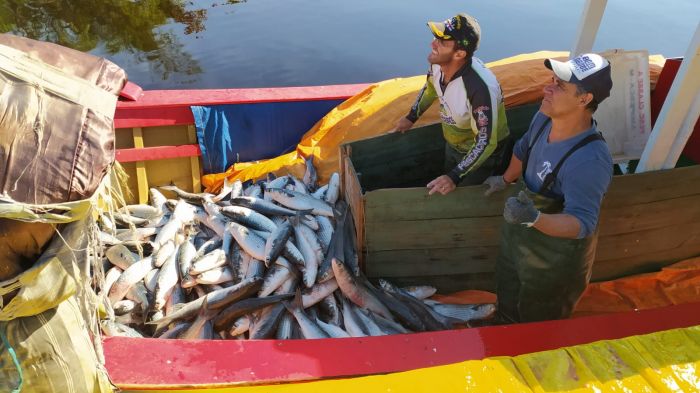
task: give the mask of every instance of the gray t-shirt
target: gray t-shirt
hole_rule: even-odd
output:
[[[544,196],[564,199],[564,213],[575,217],[582,223],[577,239],[592,235],[597,225],[602,199],[612,179],[613,169],[612,157],[605,142],[597,140],[582,147],[566,159],[550,189],[550,193]],[[531,150],[524,176],[525,183],[530,191],[539,192],[546,175],[553,171],[563,156],[582,139],[597,132],[595,125],[585,132],[565,140],[552,143],[548,142],[551,126],[549,122]],[[529,146],[542,125],[548,118],[539,111],[534,117],[527,132],[514,146],[514,155],[522,161]]]

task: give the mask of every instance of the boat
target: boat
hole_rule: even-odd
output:
[[[608,313],[565,320],[376,337],[310,340],[212,340],[164,340],[144,338],[104,337],[103,342],[106,367],[112,380],[119,388],[130,391],[234,391],[288,389],[319,391],[357,386],[377,380],[358,378],[388,374],[387,384],[411,392],[416,370],[437,370],[432,376],[449,378],[449,365],[500,357],[512,357],[568,348],[577,348],[601,341],[613,345],[639,335],[648,335],[648,340],[660,340],[658,335],[670,331],[688,335],[700,326],[700,303],[694,302],[650,309]],[[658,114],[657,127],[661,130],[651,138],[649,144],[666,145],[666,153],[656,148],[644,153],[638,168],[647,172],[619,176],[612,182],[620,200],[636,202],[632,209],[623,209],[622,203],[609,207],[609,217],[600,226],[616,225],[618,236],[625,226],[640,225],[625,247],[610,245],[609,254],[621,255],[636,247],[638,257],[624,267],[612,263],[596,273],[601,280],[657,269],[672,262],[700,254],[700,213],[697,208],[682,209],[679,205],[700,207],[700,130],[689,136],[697,116],[688,124],[687,115],[698,112],[690,106],[693,96],[697,105],[700,64],[698,29],[684,60],[668,60],[652,97],[652,113]],[[271,111],[285,119],[294,118],[293,127],[287,122],[283,131],[273,125],[244,131],[283,135],[281,144],[265,146],[278,154],[288,151],[288,140],[298,140],[332,108],[372,86],[368,84],[352,85],[253,89],[144,91],[130,82],[122,92],[123,100],[118,103],[114,121],[117,135],[116,158],[130,175],[128,185],[133,192],[132,201],[146,202],[149,186],[172,182],[195,193],[202,189],[202,146],[197,142],[195,121],[190,106],[234,105],[246,124]],[[600,2],[588,2],[574,53],[590,50],[601,15]],[[371,190],[350,177],[346,174],[346,198],[355,198],[354,221],[364,223],[363,199],[389,190]],[[684,167],[667,166],[668,151],[676,149],[676,159],[684,147],[687,160]],[[684,352],[678,347],[673,349],[690,364],[700,365],[695,343]],[[509,108],[509,119],[517,119],[517,113],[532,113],[532,104]],[[675,126],[688,134],[680,137],[663,135]],[[528,116],[521,116],[519,122],[511,123],[512,128],[527,128]],[[353,153],[347,151],[338,168],[345,171]],[[358,239],[365,239],[367,228],[359,224]],[[252,154],[245,159],[250,161],[272,157]],[[358,242],[366,257],[371,254],[368,245]],[[550,359],[554,366],[568,364],[563,359]],[[390,274],[391,268],[377,270],[375,275]],[[675,214],[667,215],[652,209],[668,209]],[[314,385],[319,380],[331,380],[329,385]],[[441,284],[444,290],[458,289],[453,285]],[[365,269],[378,267],[365,261]],[[671,137],[672,143],[655,143]],[[639,231],[648,231],[646,237],[639,237]],[[243,145],[241,152],[254,149]],[[476,194],[467,187],[462,192]],[[460,272],[465,276],[478,272]],[[621,257],[608,260],[621,262]]]

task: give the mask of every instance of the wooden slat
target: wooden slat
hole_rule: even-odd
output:
[[[341,146],[341,166],[342,164],[341,178],[342,190],[344,194],[345,200],[349,205],[354,223],[356,235],[356,250],[363,250],[365,246],[364,204],[364,200],[357,175],[353,166],[352,162],[349,158],[352,153],[352,149],[348,144]],[[359,262],[361,268],[365,268],[365,263],[364,252],[358,252]]]
[[[144,204],[148,202],[148,189],[149,189],[146,169],[145,162],[139,160],[136,164],[136,172],[138,189],[137,190],[137,195],[138,203]],[[143,135],[142,128],[137,127],[132,129],[132,133],[134,142],[134,148],[144,148]]]
[[[201,170],[200,166],[199,157],[195,156],[196,157],[190,157],[191,172],[192,180],[193,192],[197,193],[201,192]],[[194,125],[188,125],[187,129],[187,133],[188,139],[190,143],[197,144],[196,129]]]
[[[647,230],[608,236],[600,236],[596,256],[596,261],[619,260],[617,259],[638,257],[642,260],[649,260],[648,254],[674,250],[678,251],[683,250],[686,255],[682,258],[692,257],[700,254],[700,222],[696,221],[682,225],[675,225]]]
[[[365,228],[367,235],[365,242],[368,252],[391,250],[461,247],[484,246],[497,246],[499,241],[501,224],[503,220],[501,216],[487,217],[426,220],[408,221],[376,222],[365,222]]]
[[[145,127],[192,124],[194,120],[189,106],[196,105],[223,105],[253,103],[282,102],[310,101],[346,99],[358,93],[370,85],[367,84],[357,84],[353,85],[343,85],[273,88],[235,89],[168,90],[159,90],[145,91],[139,96],[137,101],[118,101],[114,120],[115,128]]]
[[[408,184],[417,185],[442,173],[444,169],[444,140],[441,135],[441,129],[439,124],[414,129],[404,134],[394,133],[352,142],[352,155],[351,155],[353,166],[358,174],[363,191],[392,187]]]
[[[625,258],[600,261],[596,261],[593,268],[592,277],[592,281],[598,281],[609,280],[627,276],[634,274],[653,272],[674,263],[700,254],[700,249],[696,248],[689,251],[689,247],[681,247],[677,248],[665,249],[659,251]],[[696,234],[695,242],[700,244],[700,238]]]
[[[487,186],[475,186],[459,187],[448,195],[442,195],[436,194],[428,197],[426,188],[390,189],[377,190],[366,193],[366,222],[421,220],[456,218],[497,216],[502,214],[505,201],[508,196],[515,194],[518,190],[517,186],[511,186],[507,192],[493,194],[488,197],[483,196]]]
[[[600,220],[600,235],[604,236],[621,234],[671,226],[683,226],[687,224],[700,221],[700,193],[694,195],[646,203],[602,209]]]
[[[400,250],[384,251],[369,253],[366,258],[373,262],[367,266],[366,271],[367,276],[378,277],[386,276],[399,277],[445,275],[482,273],[494,271],[495,262],[499,252],[499,246],[489,247],[468,247],[437,249],[409,250]]]
[[[615,176],[603,202],[603,209],[625,206],[683,197],[700,193],[700,165],[681,168],[619,176]]]
[[[150,161],[174,158],[187,157],[192,157],[192,159],[197,160],[201,153],[200,149],[198,145],[182,145],[178,146],[168,146],[150,147],[126,149],[120,149],[116,150],[115,159],[121,163],[143,161]]]

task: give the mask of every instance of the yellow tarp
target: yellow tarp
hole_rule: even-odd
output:
[[[228,169],[225,173],[205,175],[202,179],[202,184],[209,191],[219,191],[225,178],[232,180],[245,180],[262,178],[269,172],[280,174],[292,173],[301,178],[305,168],[303,158],[313,156],[320,182],[325,183],[333,172],[339,170],[339,146],[344,143],[381,135],[393,130],[397,121],[407,114],[426,78],[421,75],[416,77],[392,79],[374,84],[336,107],[317,123],[302,138],[295,151],[272,159],[256,162],[237,163]],[[542,51],[515,56],[486,64],[495,74],[502,87],[505,104],[507,108],[540,101],[542,97],[542,90],[551,75],[550,71],[543,66],[543,58],[568,58],[568,52]],[[665,60],[661,55],[650,56],[650,80],[652,90]],[[439,106],[434,104],[416,123],[417,127],[439,122],[438,112]]]
[[[700,391],[700,326],[617,339],[512,357],[496,357],[384,375],[288,384],[212,389],[206,392],[233,392],[237,393],[278,392],[332,392],[336,393],[379,392],[471,392],[475,393],[510,392],[516,393],[541,392],[696,392]],[[196,390],[177,390],[181,392]]]

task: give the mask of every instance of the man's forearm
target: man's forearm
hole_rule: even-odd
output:
[[[577,238],[580,231],[581,222],[575,217],[568,214],[548,214],[540,213],[540,214],[533,226],[535,228],[547,235],[554,237],[567,238],[572,239]]]
[[[503,178],[506,183],[511,183],[517,180],[521,176],[522,172],[522,161],[520,160],[513,154],[511,158],[510,163],[508,167],[503,175]]]

